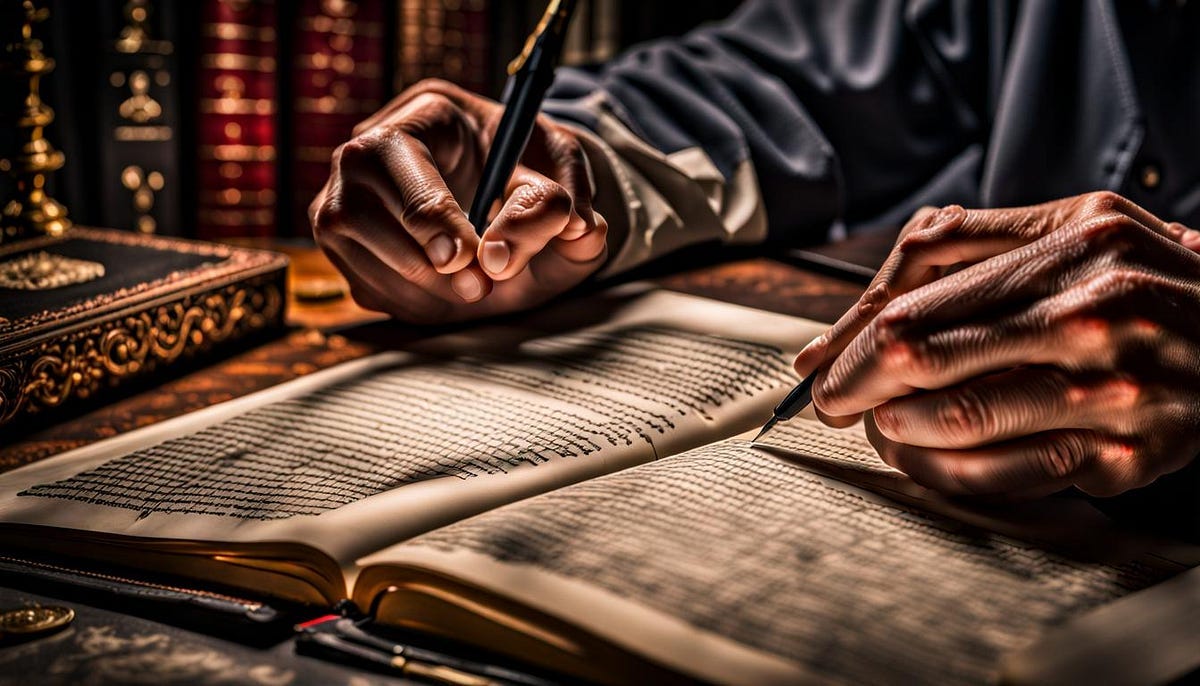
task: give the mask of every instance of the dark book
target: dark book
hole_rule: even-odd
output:
[[[75,227],[59,238],[34,238],[0,246],[0,433],[8,425],[71,407],[161,369],[177,365],[230,343],[283,326],[286,258],[270,252],[118,231]]]
[[[56,175],[56,192],[76,222],[150,233],[181,235],[191,233],[190,180],[191,126],[185,107],[190,103],[192,36],[183,29],[194,24],[194,5],[176,0],[111,0],[99,3],[50,2],[50,19],[43,24],[48,53],[57,61],[57,69],[45,79],[44,96],[58,117],[46,134],[66,155],[66,164]]]

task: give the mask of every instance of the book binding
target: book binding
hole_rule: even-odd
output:
[[[0,294],[8,292],[0,311],[0,431],[16,420],[77,403],[134,379],[259,332],[282,327],[284,314],[286,257],[269,252],[115,231],[77,228],[60,239],[47,238],[24,241],[0,249]],[[50,276],[38,276],[38,268],[53,268]]]

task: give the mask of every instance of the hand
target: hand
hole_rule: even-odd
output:
[[[1200,233],[1161,220],[1118,194],[1099,192],[1025,208],[968,211],[956,206],[919,212],[904,229],[890,257],[857,306],[797,357],[796,368],[802,375],[823,366],[814,386],[814,403],[822,419],[833,426],[847,426],[868,410],[867,433],[883,459],[925,486],[952,493],[1036,497],[1074,485],[1092,495],[1115,495],[1185,466],[1200,450],[1200,255]]]
[[[531,307],[581,282],[605,261],[607,223],[591,207],[592,191],[582,147],[574,134],[544,117],[539,118],[527,149],[500,201],[492,209],[490,222],[481,240],[476,236],[463,208],[472,200],[502,106],[443,81],[423,81],[404,92],[354,130],[354,138],[334,151],[330,179],[308,208],[317,242],[350,283],[352,295],[359,304],[414,323],[442,323],[499,314]]]

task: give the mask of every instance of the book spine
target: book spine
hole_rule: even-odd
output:
[[[84,192],[95,193],[94,183],[99,185],[99,212],[91,218],[102,225],[145,233],[182,234],[185,229],[181,207],[181,104],[178,44],[180,4],[161,0],[129,0],[123,3],[107,3],[99,10],[101,44],[99,52],[99,110],[91,120],[98,135],[97,170]],[[96,60],[97,54],[90,51],[88,55],[78,54],[79,59]],[[85,117],[76,115],[75,122],[80,124]]]
[[[331,156],[336,147],[350,138],[354,126],[381,107],[389,89],[385,80],[386,44],[385,0],[358,0],[354,2],[330,2],[326,0],[302,0],[293,21],[291,44],[294,48],[290,78],[291,105],[289,130],[291,183],[288,188],[288,233],[300,236],[312,235],[306,208],[329,176]]]
[[[487,65],[490,52],[489,7],[485,0],[401,0],[398,16],[399,49],[397,53],[396,89],[400,90],[424,78],[433,77],[447,79],[475,92],[488,93],[491,89]]]
[[[199,94],[196,137],[197,171],[197,233],[201,238],[218,239],[240,236],[274,236],[277,229],[277,92],[276,7],[274,1],[205,0],[201,12],[198,81]]]

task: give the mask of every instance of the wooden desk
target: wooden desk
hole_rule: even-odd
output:
[[[251,644],[183,621],[170,609],[131,615],[119,601],[28,583],[24,579],[0,577],[0,609],[36,604],[69,604],[78,614],[72,627],[56,635],[15,646],[0,647],[0,682],[45,683],[121,683],[135,676],[143,683],[384,684],[400,680],[296,655],[287,634],[265,636]],[[434,332],[390,323],[379,326],[354,326],[380,318],[353,305],[348,298],[320,303],[303,303],[291,298],[289,319],[292,327],[278,339],[78,416],[23,436],[0,447],[0,472],[147,425],[212,405],[378,351],[373,334],[386,330],[391,343],[406,338],[418,339]],[[776,261],[759,258],[703,267],[654,279],[666,288],[828,322],[836,319],[859,295],[862,285],[804,271]],[[293,279],[337,277],[313,249],[287,249],[293,258]],[[884,235],[861,242],[864,252],[878,262],[892,241]]]

